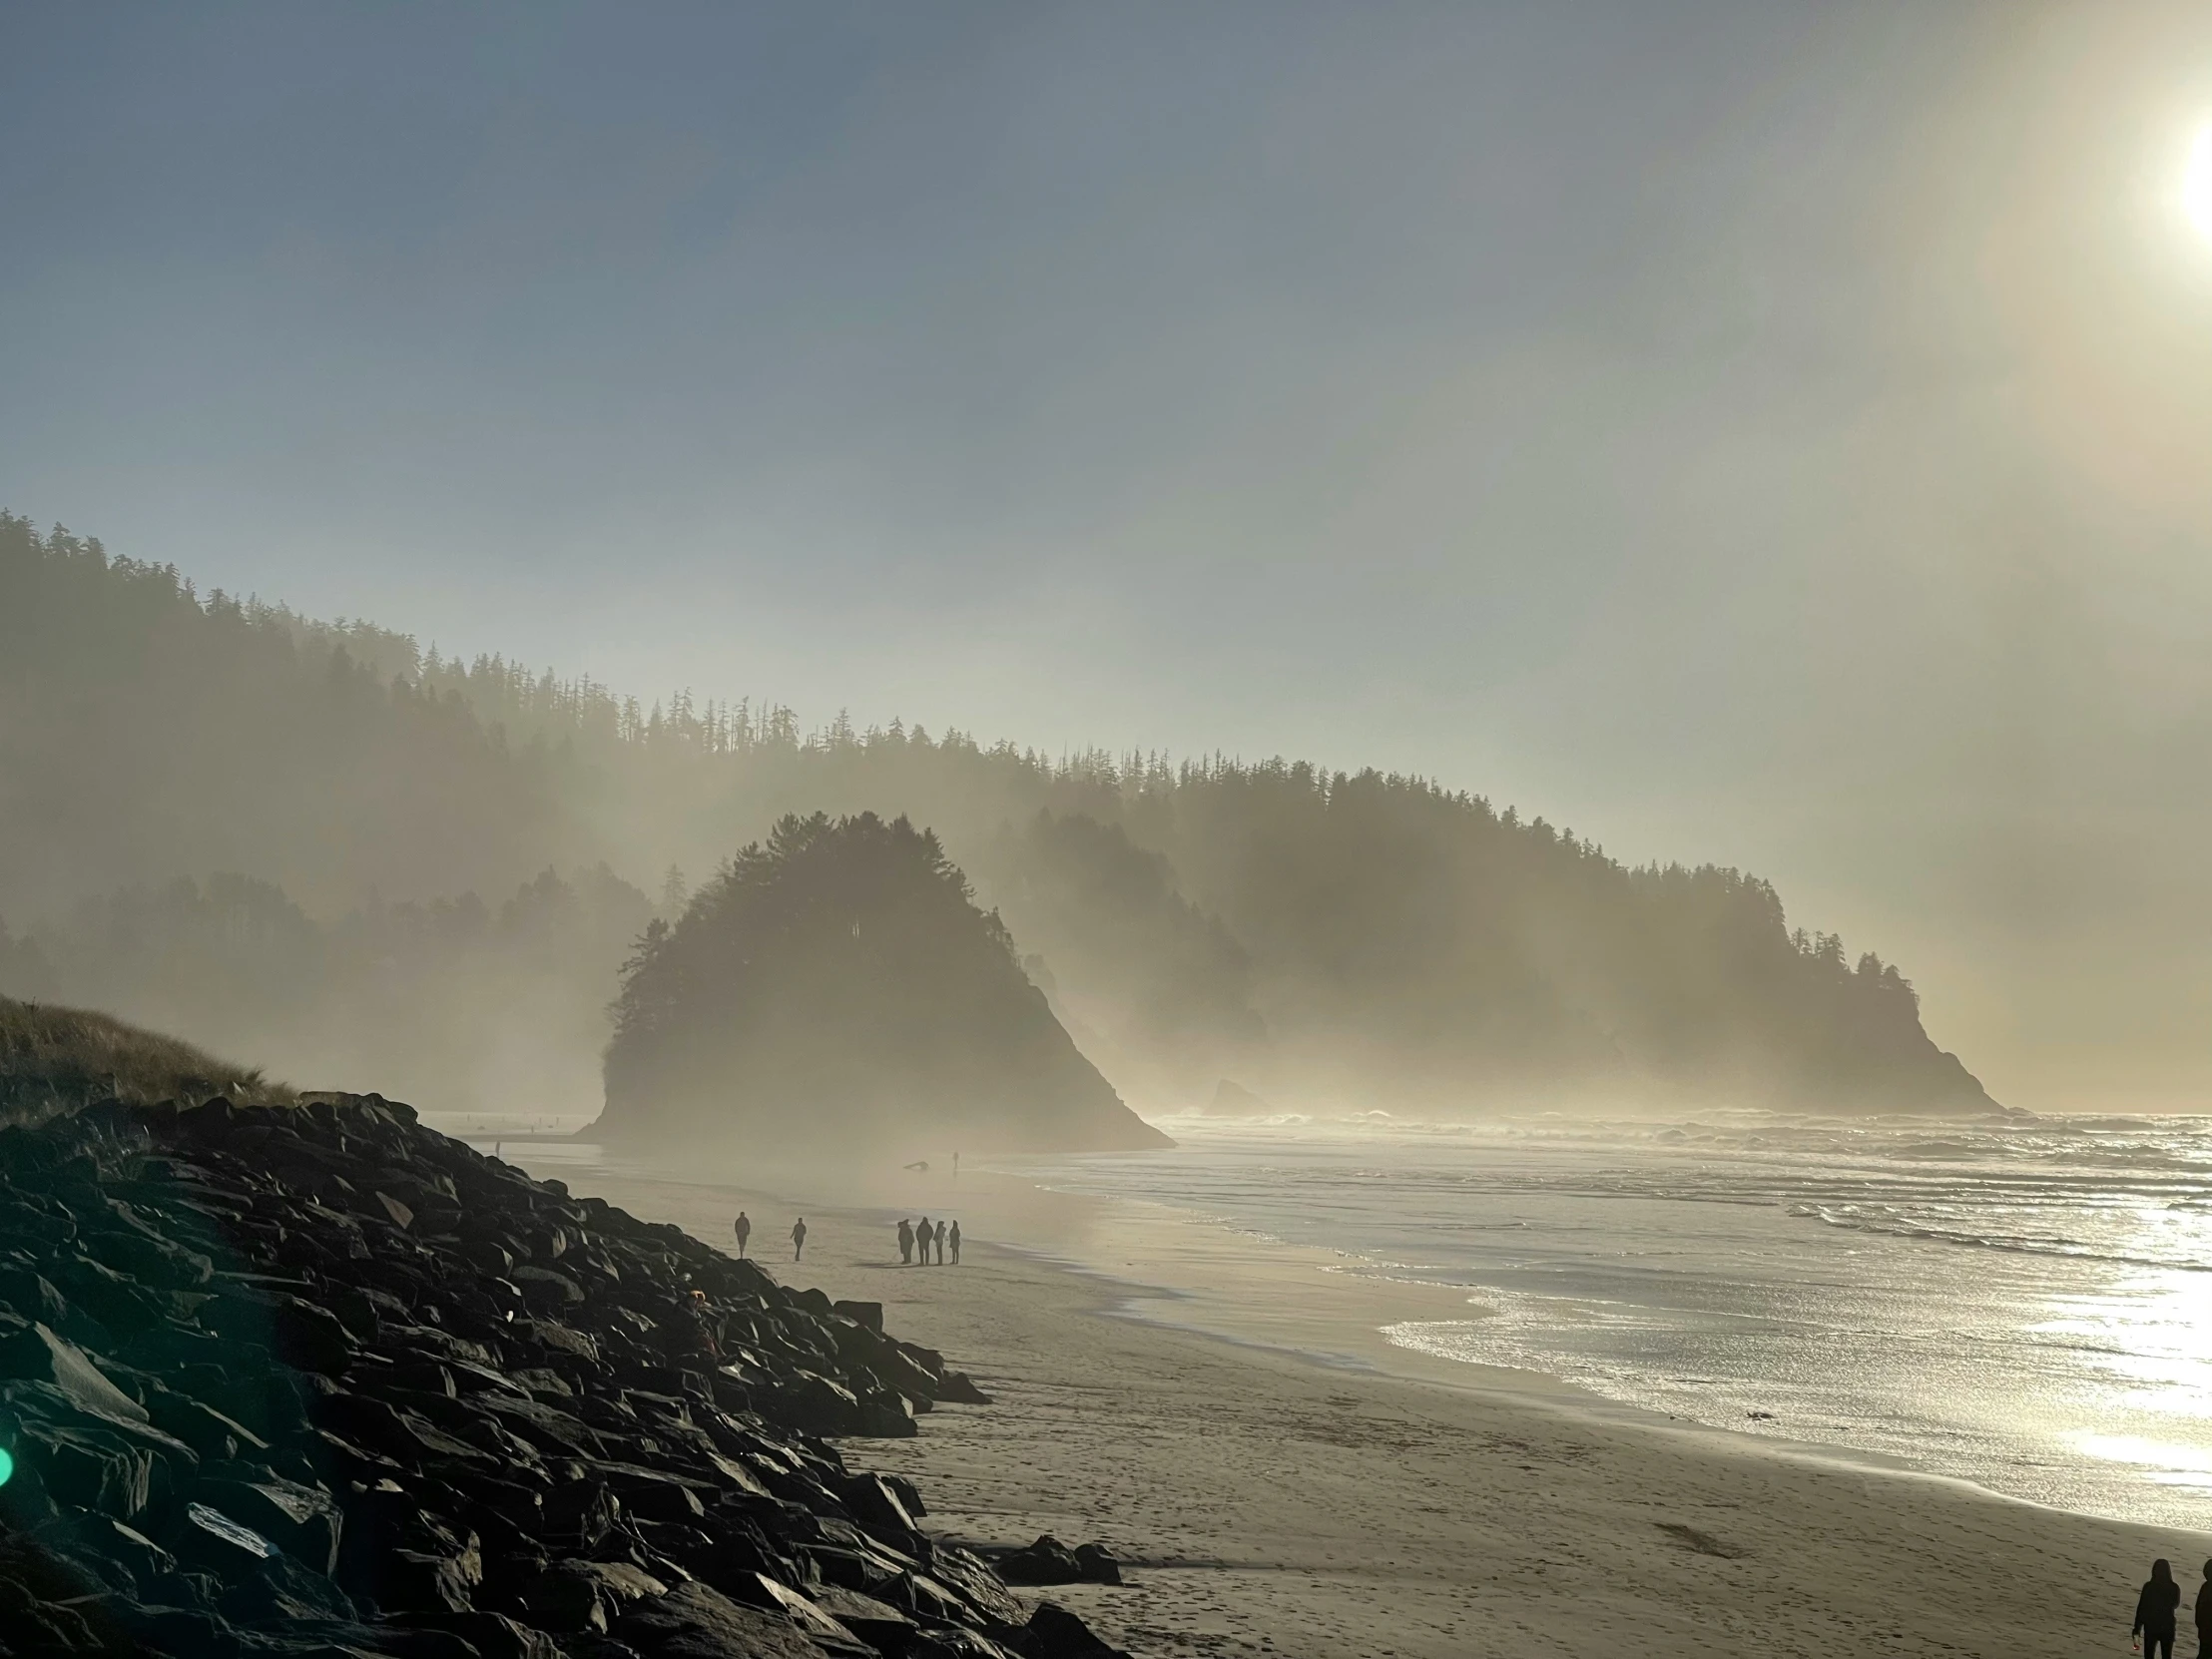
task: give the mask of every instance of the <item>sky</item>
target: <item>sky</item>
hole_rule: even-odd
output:
[[[684,687],[1037,745],[1293,756],[1420,773],[1575,828],[1624,857],[1739,863],[1777,881],[1795,919],[1900,961],[1923,990],[1930,1028],[2009,1104],[2212,1108],[2212,245],[2181,209],[2189,146],[2212,117],[2212,10],[2196,4],[1829,3],[999,5],[42,6],[0,12],[0,505],[314,615],[362,615],[457,652],[497,651],[648,696]]]

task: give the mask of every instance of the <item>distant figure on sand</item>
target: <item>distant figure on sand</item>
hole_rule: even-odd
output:
[[[2131,1634],[2140,1636],[2145,1659],[2172,1659],[2176,1627],[2176,1617],[2181,1591],[2165,1558],[2153,1561],[2150,1578],[2140,1590]]]
[[[942,1220],[935,1224],[934,1239],[937,1265],[944,1265],[947,1239],[947,1226]]]
[[[903,1217],[897,1225],[897,1242],[902,1266],[911,1264],[914,1231],[910,1220]]]
[[[918,1249],[918,1261],[920,1265],[929,1265],[930,1257],[931,1223],[925,1215],[915,1226],[915,1238]]]
[[[802,1216],[796,1222],[790,1234],[795,1247],[795,1263],[802,1258],[808,1230],[805,1220]]]
[[[746,1257],[752,1225],[747,1214],[742,1209],[736,1220],[734,1230],[741,1259]]]
[[[959,1224],[955,1221],[951,1226],[949,1234],[950,1258],[952,1265],[959,1265],[960,1260],[961,1238]]]

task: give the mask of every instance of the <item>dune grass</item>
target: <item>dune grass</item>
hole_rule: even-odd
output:
[[[288,1087],[266,1078],[259,1068],[247,1068],[219,1059],[181,1040],[138,1028],[100,1012],[0,999],[0,1122],[32,1122],[112,1097],[136,1104],[172,1100],[193,1105],[220,1095],[244,1103],[284,1103],[294,1097]]]

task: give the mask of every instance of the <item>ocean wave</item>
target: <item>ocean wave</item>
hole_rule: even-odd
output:
[[[2212,1264],[2182,1256],[2150,1256],[2112,1249],[2095,1242],[2070,1237],[1996,1233],[1942,1225],[1928,1219],[1841,1211],[1815,1203],[1788,1206],[1788,1214],[1813,1219],[1842,1230],[1927,1241],[2011,1254],[2106,1261],[2119,1265],[2161,1270],[2212,1272]]]

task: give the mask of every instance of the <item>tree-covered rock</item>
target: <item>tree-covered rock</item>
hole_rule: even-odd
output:
[[[932,833],[869,814],[835,819],[784,817],[766,841],[745,846],[671,923],[655,921],[626,968],[605,1068],[607,1110],[593,1133],[622,1140],[715,1140],[766,1155],[979,1149],[1123,1149],[1168,1144],[1129,1110],[1072,1041],[1019,965],[1012,938],[995,912],[984,912]]]

